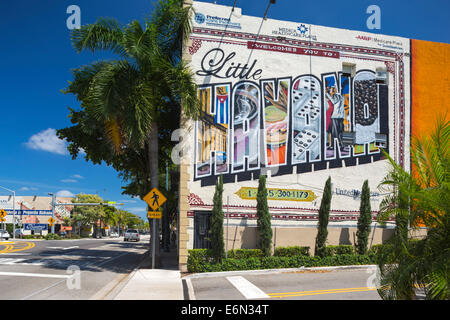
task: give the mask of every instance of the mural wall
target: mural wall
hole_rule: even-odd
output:
[[[300,23],[267,19],[243,15],[241,9],[194,1],[193,31],[186,52],[197,83],[202,112],[200,119],[191,123],[188,189],[191,209],[208,210],[212,203],[214,185],[218,176],[223,175],[225,192],[230,196],[230,208],[235,205],[235,211],[242,206],[250,213],[255,205],[253,197],[247,198],[241,196],[246,192],[253,192],[260,174],[268,174],[268,188],[291,197],[276,197],[268,202],[271,208],[279,208],[281,213],[295,212],[299,214],[317,212],[317,199],[328,176],[332,177],[336,194],[332,208],[356,213],[359,199],[349,196],[361,187],[364,180],[368,178],[372,190],[378,195],[372,199],[382,198],[376,188],[386,174],[386,165],[380,149],[387,150],[396,162],[409,169],[409,95],[410,39],[372,34],[357,31],[343,30]],[[292,194],[315,194],[306,201]],[[373,209],[378,210],[375,202]]]

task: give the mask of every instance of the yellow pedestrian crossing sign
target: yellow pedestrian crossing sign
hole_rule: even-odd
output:
[[[49,224],[52,225],[55,221],[55,219],[51,217],[51,218],[48,219]]]
[[[0,218],[4,218],[7,214],[5,210],[4,209],[0,209]]]
[[[143,199],[150,207],[151,208],[155,211],[162,205],[166,202],[166,198],[157,188],[153,188]]]
[[[6,219],[7,218],[1,217],[0,218],[0,222],[4,222]]]

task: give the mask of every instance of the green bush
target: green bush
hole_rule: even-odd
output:
[[[321,258],[317,256],[298,255],[290,256],[251,256],[239,259],[235,258],[222,259],[222,263],[215,263],[211,257],[211,252],[207,249],[196,249],[189,250],[188,263],[187,267],[189,272],[211,272],[228,271],[247,270],[268,269],[291,268],[310,267],[333,266],[356,265],[376,264],[376,256],[373,254],[368,255],[346,254],[338,254]],[[246,249],[239,249],[244,253]]]
[[[24,234],[23,239],[40,239],[44,238],[43,236],[39,235],[25,235]]]
[[[325,256],[344,255],[344,254],[348,255],[355,254],[355,251],[353,246],[351,245],[329,245],[331,246],[327,246],[325,252],[326,252]]]
[[[80,235],[76,234],[71,234],[70,237],[70,239],[81,239]]]
[[[309,251],[311,247],[305,246],[291,246],[287,247],[278,247],[275,249],[274,256],[286,257],[293,256],[301,255],[308,256],[310,255]]]
[[[60,240],[62,239],[59,235],[50,233],[48,234],[43,238],[46,240]]]
[[[232,250],[227,251],[227,258],[240,259],[245,259],[253,257],[262,257],[263,253],[261,249],[236,249]]]

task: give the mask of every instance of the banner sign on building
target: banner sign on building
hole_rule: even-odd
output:
[[[40,231],[48,230],[48,225],[46,224],[36,224],[26,223],[25,222],[24,227],[25,230]]]

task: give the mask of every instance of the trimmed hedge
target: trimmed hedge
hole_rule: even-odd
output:
[[[348,254],[355,254],[355,251],[353,246],[351,245],[330,245],[326,247],[325,253],[326,256],[330,256]]]
[[[291,268],[310,267],[331,266],[354,265],[376,264],[376,258],[373,254],[369,255],[344,254],[324,257],[300,255],[288,256],[250,257],[243,259],[229,258],[223,259],[222,263],[214,263],[211,257],[208,249],[195,249],[189,251],[189,255],[187,263],[188,271],[197,273],[202,272],[234,271],[241,270],[273,269],[278,268]]]
[[[242,259],[247,259],[253,257],[262,257],[263,253],[261,249],[236,249],[232,250],[227,251],[227,258]]]
[[[310,247],[306,246],[290,246],[288,247],[278,247],[275,249],[274,256],[286,257],[299,255],[310,256],[310,252],[309,254]]]

